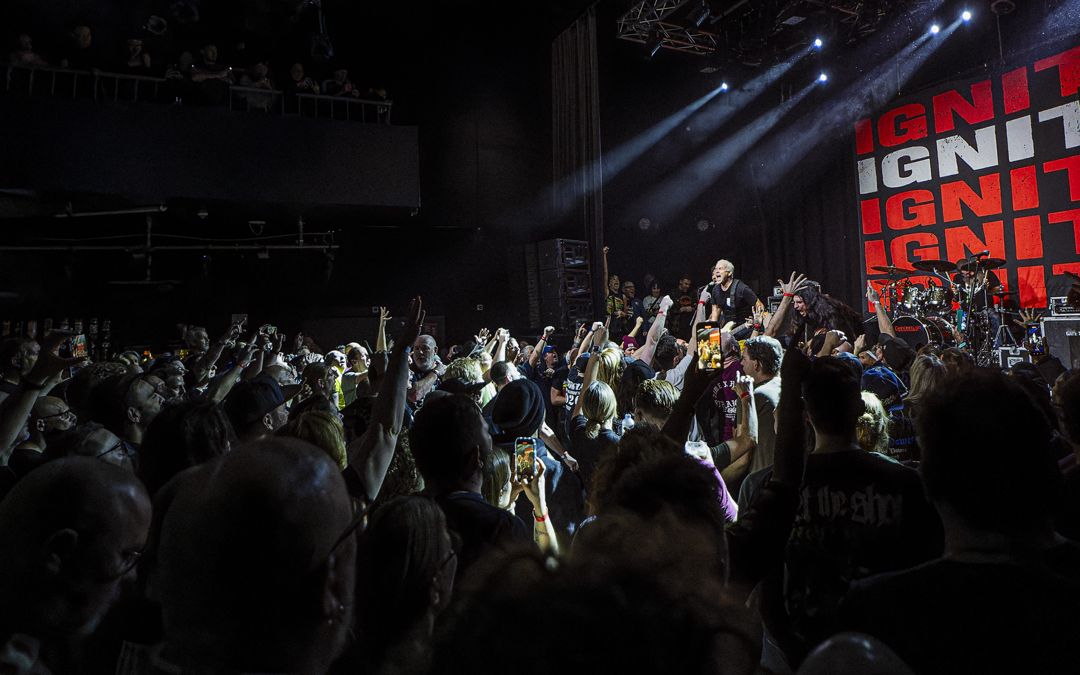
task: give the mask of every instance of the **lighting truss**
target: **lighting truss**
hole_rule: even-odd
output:
[[[717,51],[717,35],[702,29],[676,23],[676,17],[682,8],[696,0],[641,0],[618,19],[618,38],[643,44],[648,41],[652,32],[659,38],[661,47],[690,54],[703,55],[711,54]]]

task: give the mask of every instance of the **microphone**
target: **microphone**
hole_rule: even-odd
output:
[[[983,257],[987,257],[991,254],[990,253],[988,249],[981,252],[975,253],[971,256],[975,258]]]

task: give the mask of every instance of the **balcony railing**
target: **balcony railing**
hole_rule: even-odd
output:
[[[180,105],[186,105],[182,92],[170,89],[183,87],[186,81],[103,71],[89,71],[44,67],[37,68],[9,65],[5,72],[5,95],[39,98],[91,99],[98,102],[143,102]],[[258,112],[283,116],[295,116],[385,124],[389,124],[393,102],[369,100],[349,97],[284,92],[279,90],[229,84],[225,106],[229,111]]]

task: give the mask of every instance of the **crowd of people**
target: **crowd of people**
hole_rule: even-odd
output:
[[[799,273],[779,282],[783,299],[771,314],[725,259],[712,268],[712,283],[661,296],[652,282],[644,300],[607,270],[607,312],[561,340],[550,325],[531,340],[488,328],[448,346],[423,333],[425,311],[417,297],[392,336],[390,311],[381,311],[377,333],[324,351],[308,336],[287,337],[270,324],[250,331],[239,321],[214,340],[202,326],[183,326],[184,348],[153,357],[121,352],[89,362],[66,348],[72,336],[62,331],[8,338],[0,349],[0,671],[15,673],[546,673],[557,672],[817,673],[1076,672],[1080,594],[1080,374],[1048,361],[1002,369],[978,368],[963,350],[907,346],[879,308],[876,330],[864,334],[862,316]]]
[[[47,67],[159,78],[164,80],[166,86],[155,93],[151,88],[131,89],[131,97],[146,100],[156,95],[160,102],[179,103],[187,105],[223,105],[228,99],[230,86],[281,92],[286,95],[287,108],[295,112],[301,104],[296,98],[296,94],[317,94],[379,103],[390,101],[386,85],[375,78],[366,84],[356,84],[345,64],[323,63],[319,65],[290,60],[283,62],[266,54],[251,54],[242,40],[228,41],[223,49],[216,40],[202,39],[186,48],[164,38],[168,23],[161,19],[160,25],[152,22],[131,34],[122,44],[103,46],[96,43],[93,29],[87,24],[75,24],[68,34],[50,50],[36,48],[33,36],[20,32],[15,38],[7,58],[8,65],[30,69]],[[257,92],[243,92],[250,108],[267,110],[274,103],[270,95]]]

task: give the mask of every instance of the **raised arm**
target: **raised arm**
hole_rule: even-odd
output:
[[[887,314],[884,308],[879,295],[868,280],[867,285],[866,298],[873,303],[880,333],[889,335],[893,337],[897,337],[891,320]]]
[[[387,350],[386,329],[387,324],[391,317],[387,307],[379,307],[379,320],[377,330],[375,352],[384,352]]]
[[[387,370],[379,386],[379,392],[373,407],[371,424],[364,434],[348,446],[349,470],[357,472],[364,486],[367,498],[373,502],[380,490],[393,455],[403,424],[409,380],[408,354],[420,333],[425,315],[420,297],[418,297],[411,301],[402,329],[396,337]]]
[[[54,331],[43,343],[38,359],[33,368],[21,381],[20,389],[7,398],[0,407],[0,465],[6,465],[16,442],[25,427],[34,405],[39,397],[46,394],[59,382],[62,372],[67,368],[82,362],[83,358],[62,358],[57,354],[60,346],[70,335]]]
[[[495,341],[496,346],[493,356],[493,362],[498,362],[505,361],[507,357],[506,353],[507,349],[507,344],[510,338],[508,330],[504,328],[500,328],[496,330]]]
[[[529,357],[529,363],[530,367],[535,368],[543,351],[546,347],[548,341],[555,330],[553,326],[545,326],[543,333]]]
[[[234,387],[241,375],[252,363],[257,346],[256,341],[257,335],[253,335],[244,350],[239,356],[231,369],[211,382],[207,389],[207,397],[209,401],[216,404],[222,402],[228,395]]]
[[[731,463],[722,473],[725,480],[736,478],[749,466],[758,438],[758,421],[755,398],[753,392],[753,380],[750,376],[740,375],[736,380],[734,388],[738,396],[737,405],[737,425],[734,437],[726,443],[729,450]]]
[[[788,282],[786,283],[781,279],[776,280],[782,289],[782,298],[780,304],[765,330],[765,335],[772,337],[777,337],[784,326],[786,318],[796,291],[800,290],[806,281],[806,276],[792,271]]]
[[[657,342],[664,333],[667,313],[673,303],[672,299],[668,295],[661,299],[656,317],[647,335],[645,344],[635,352],[635,357],[647,364],[651,364],[653,359]]]
[[[590,354],[590,355],[583,380],[581,392],[576,401],[571,414],[571,419],[581,414],[582,404],[583,406],[584,393],[595,379],[599,368],[599,351]],[[597,341],[603,343],[607,338],[607,329],[603,327],[597,331]]]
[[[636,319],[635,324],[633,328],[627,336],[637,339],[636,338],[644,322],[643,317],[638,316]]]

